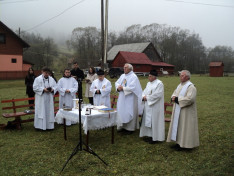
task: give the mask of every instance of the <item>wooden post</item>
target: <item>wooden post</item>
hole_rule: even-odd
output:
[[[64,127],[64,139],[67,140],[66,129],[66,119],[64,117],[63,121]]]

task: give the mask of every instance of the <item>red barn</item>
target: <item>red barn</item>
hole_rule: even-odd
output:
[[[209,66],[210,72],[210,77],[223,77],[224,66],[223,62],[210,62]]]
[[[120,51],[116,56],[113,61],[112,63],[112,67],[123,67],[125,63],[129,63],[132,64],[133,68],[134,68],[134,72],[149,72],[151,69],[151,62],[148,57],[144,53],[140,53],[130,52]]]
[[[119,52],[120,51],[132,52],[137,53],[142,53],[146,54],[146,55],[151,61],[156,62],[161,62],[162,60],[159,54],[154,46],[151,42],[148,42],[144,43],[133,43],[117,45],[113,46],[108,52],[107,57],[107,62],[108,62],[110,67],[115,67],[110,65]]]
[[[133,65],[134,71],[135,72],[147,73],[150,72],[151,69],[156,69],[158,72],[158,74],[162,74],[162,71],[166,71],[170,74],[173,74],[174,70],[174,65],[172,65],[162,62],[153,62],[149,59],[145,53],[127,52],[123,51],[119,51],[112,63],[112,67],[123,67],[125,63],[129,63]]]

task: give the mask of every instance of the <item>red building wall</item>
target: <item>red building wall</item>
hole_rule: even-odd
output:
[[[118,55],[116,59],[114,59],[112,63],[112,67],[123,67],[126,62],[124,58],[123,59],[122,55]]]
[[[224,67],[222,66],[213,66],[215,67],[210,66],[210,77],[223,77],[223,73]]]
[[[129,63],[132,64],[134,72],[148,72],[150,71],[152,66],[151,65],[143,64],[139,64]],[[118,54],[115,59],[114,59],[112,63],[112,67],[124,67],[124,64],[127,63],[123,56],[120,54]]]
[[[4,28],[0,26],[0,33],[1,33],[5,34],[6,38],[6,43],[4,44],[0,44],[0,55],[21,55],[22,57],[23,51],[23,47],[22,43],[18,40],[16,39],[15,35],[14,35],[10,32]]]
[[[1,55],[0,53],[0,71],[22,71],[23,67],[23,60],[22,55]],[[14,61],[12,64],[12,59],[15,60],[15,64]]]
[[[12,80],[25,79],[25,78],[28,73],[28,71],[0,71],[0,80]],[[41,70],[34,70],[34,74],[37,76],[39,76],[41,74]]]
[[[136,72],[150,72],[150,71],[152,67],[151,65],[139,64],[132,64],[133,66],[133,71]]]
[[[23,64],[23,69],[21,70],[26,71],[30,70],[28,69],[32,67],[32,65],[30,64]]]

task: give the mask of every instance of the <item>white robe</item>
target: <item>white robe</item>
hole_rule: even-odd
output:
[[[143,92],[142,97],[142,99],[145,95],[147,99],[147,101],[143,101],[144,105],[144,110],[141,127],[140,130],[140,137],[146,136],[151,137],[153,141],[164,141],[165,139],[165,131],[164,110],[164,86],[162,82],[157,79],[152,82],[148,82]]]
[[[44,79],[43,75],[39,75],[34,81],[33,85],[33,89],[35,93],[35,107],[34,126],[35,128],[44,130],[49,129],[54,129],[54,101],[53,97],[57,90],[56,82],[55,82],[53,78],[49,76],[48,79]],[[52,87],[53,90],[54,88],[54,93],[49,93],[43,92],[43,89],[48,87]]]
[[[141,103],[142,97],[142,90],[138,77],[134,74],[133,70],[127,74],[122,74],[120,78],[116,81],[115,86],[117,91],[118,86],[121,85],[123,86],[123,91],[120,91],[117,103],[117,129],[123,129],[121,128],[131,131],[135,131],[135,129],[139,129],[139,116],[142,112],[142,107]]]
[[[185,148],[193,148],[199,146],[199,141],[198,120],[197,113],[196,100],[196,96],[197,92],[196,87],[192,84],[188,87],[186,91],[184,96],[181,96],[180,93],[187,82],[186,82],[179,84],[182,85],[178,87],[173,93],[172,97],[174,96],[178,97],[178,99],[179,105],[181,109],[180,111],[178,125],[177,130],[176,143],[180,145],[180,147]],[[176,103],[175,102],[173,108],[172,112],[171,121],[169,128],[167,140],[167,142],[172,142],[172,131],[174,120]]]
[[[63,108],[63,104],[65,104],[65,106],[68,106],[72,108],[74,107],[74,103],[73,99],[77,98],[76,97],[76,93],[78,89],[78,82],[72,77],[66,78],[64,77],[60,79],[57,84],[57,88],[59,93],[59,108]],[[69,120],[66,120],[66,125],[69,125],[74,124],[76,123]],[[64,91],[69,90],[70,92],[71,93],[67,93]]]
[[[108,107],[110,107],[110,94],[112,86],[110,81],[105,78],[104,77],[103,81],[101,81],[98,79],[94,80],[90,88],[90,90],[93,94],[94,107],[95,106],[97,106],[104,105]],[[101,94],[96,94],[94,93],[98,90],[100,90]]]

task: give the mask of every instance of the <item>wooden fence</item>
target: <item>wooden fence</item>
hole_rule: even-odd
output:
[[[28,72],[29,71],[0,71],[0,80],[11,80],[24,79],[26,76]],[[34,72],[36,76],[40,75],[41,73],[41,71],[40,70],[36,70],[36,72],[34,69]]]

